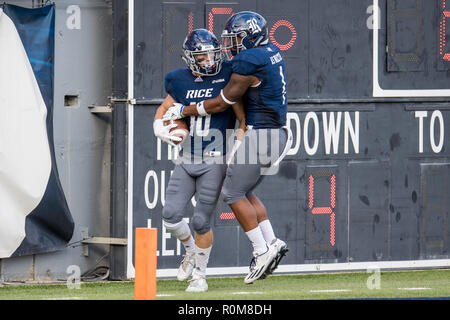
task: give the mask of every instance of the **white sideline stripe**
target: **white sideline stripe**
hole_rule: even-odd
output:
[[[433,288],[423,288],[419,287],[417,288],[396,288],[399,290],[415,290],[413,291],[418,290],[430,290]]]
[[[60,297],[58,298],[47,298],[43,300],[78,300],[89,299],[86,297]]]
[[[263,294],[263,292],[234,292],[231,294],[236,295],[240,295],[255,294]]]
[[[208,276],[215,275],[244,275],[248,274],[249,268],[247,267],[227,267],[225,268],[208,268],[206,272],[207,277]],[[172,269],[161,269],[157,270],[157,277],[175,277],[177,276],[178,268],[174,268]]]
[[[376,268],[383,269],[409,269],[420,268],[443,267],[450,267],[450,259],[438,259],[434,260],[419,260],[397,261],[388,261],[366,262],[331,263],[329,264],[312,264],[290,265],[280,265],[274,273],[275,274],[281,272],[302,272],[325,271],[351,271],[372,269]]]
[[[328,293],[345,292],[349,292],[353,290],[347,289],[325,289],[323,290],[310,290],[311,293]]]
[[[329,271],[365,271],[369,269],[410,269],[425,268],[450,267],[450,259],[437,259],[435,260],[422,260],[400,261],[389,261],[367,262],[332,263],[328,264],[312,264],[280,265],[274,273],[275,274],[290,273]],[[248,275],[249,267],[226,267],[220,268],[208,268],[206,272],[207,276],[232,275]],[[157,277],[176,277],[178,269],[159,269],[157,272]]]
[[[174,294],[156,294],[157,297],[167,297],[176,296]]]

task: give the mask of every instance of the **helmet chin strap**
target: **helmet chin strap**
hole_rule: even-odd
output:
[[[269,39],[267,39],[263,41],[259,44],[262,45],[267,45],[269,41]]]
[[[260,43],[262,39],[262,37],[260,37],[255,41],[254,46],[255,47],[259,46]]]

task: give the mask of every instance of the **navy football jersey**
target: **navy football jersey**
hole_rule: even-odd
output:
[[[243,98],[245,109],[246,123],[254,128],[278,128],[286,125],[287,103],[286,88],[285,65],[279,49],[274,44],[269,44],[264,46],[244,50],[238,53],[232,61],[232,69],[234,73],[245,75],[252,75],[257,77],[262,82],[256,87],[250,87],[247,91]]]
[[[194,76],[189,68],[181,68],[168,73],[165,78],[165,90],[175,101],[184,105],[196,104],[201,101],[216,97],[229,81],[232,72],[231,63],[228,61],[224,61],[220,72],[214,76],[206,76],[198,77]],[[186,141],[183,145],[183,149],[190,148],[189,152],[198,155],[203,155],[205,151],[220,151],[224,156],[226,153],[226,129],[235,129],[236,118],[232,108],[228,108],[224,111],[203,117],[197,116],[192,116],[186,119],[190,134],[190,141]],[[218,135],[220,131],[222,139],[218,141]]]

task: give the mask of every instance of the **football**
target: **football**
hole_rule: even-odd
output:
[[[172,141],[177,145],[183,143],[189,134],[188,126],[187,125],[186,121],[182,119],[166,121],[165,120],[164,125],[169,125],[170,123],[174,123],[178,125],[177,127],[171,129],[170,131],[170,135],[172,136],[176,136],[182,138],[182,140],[180,141]]]

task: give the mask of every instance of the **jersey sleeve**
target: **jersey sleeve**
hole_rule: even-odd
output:
[[[164,85],[165,87],[165,91],[175,99],[175,92],[173,84],[173,80],[174,80],[172,72],[169,72],[165,77]]]
[[[225,78],[228,83],[229,78],[230,78],[233,71],[232,68],[232,62],[227,60],[222,63],[222,68],[221,72]]]
[[[232,61],[232,72],[242,75],[253,75],[259,78],[258,74],[262,64],[260,60],[255,56],[244,51],[234,57]]]

